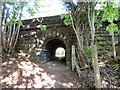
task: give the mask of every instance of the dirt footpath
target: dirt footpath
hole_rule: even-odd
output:
[[[54,88],[80,88],[81,87],[79,78],[78,77],[76,72],[75,71],[71,71],[71,70],[68,66],[64,66],[66,65],[60,61],[54,61],[56,60],[52,61],[45,63],[43,67],[48,71],[49,71],[50,76],[54,81],[55,79]]]
[[[23,56],[19,56],[16,58],[8,57],[4,58],[4,62],[2,64],[2,73],[0,77],[1,78],[1,82],[2,88],[77,88],[81,87],[81,82],[78,77],[76,72],[75,71],[71,71],[71,69],[66,66],[62,62],[58,61],[51,61],[41,65],[40,63],[36,63],[32,62],[24,57]]]

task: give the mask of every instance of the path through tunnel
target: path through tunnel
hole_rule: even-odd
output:
[[[57,61],[66,65],[66,55],[65,51],[66,51],[66,46],[64,42],[65,41],[63,41],[59,39],[51,39],[47,41],[45,47],[47,51],[47,57],[49,61]],[[65,54],[60,56],[55,55],[57,54],[58,51],[58,54],[60,52],[60,48],[63,48],[64,50],[63,54],[64,52]],[[57,51],[56,53],[56,49]]]

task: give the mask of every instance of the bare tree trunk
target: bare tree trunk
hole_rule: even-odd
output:
[[[75,56],[75,61],[74,61],[77,72],[79,77],[81,78],[81,70],[77,61],[76,57]]]
[[[120,34],[119,32],[118,41],[118,55],[120,58]]]
[[[0,75],[2,72],[2,46],[1,42],[2,38],[1,33],[2,35],[2,22],[1,24],[2,20],[2,6],[0,6]],[[0,84],[0,89],[2,90],[2,86]]]
[[[12,47],[15,37],[15,33],[16,27],[16,23],[14,22],[12,35],[10,40],[8,53],[12,52],[11,51],[11,49],[13,46]]]
[[[72,45],[72,71],[73,69],[74,71],[75,67],[79,77],[81,77],[81,72],[78,62],[76,58],[75,51],[75,45]]]
[[[118,49],[117,53],[118,51],[117,55],[120,60],[120,33],[118,33]],[[118,30],[120,30],[120,22],[118,25]],[[120,7],[120,3],[119,1],[119,5]],[[120,21],[120,16],[119,18]],[[119,11],[120,12],[120,8]],[[120,15],[120,13],[118,14]]]
[[[75,45],[72,45],[72,56],[71,54],[72,58],[72,70],[76,69],[75,68]]]
[[[94,71],[95,81],[95,87],[97,88],[101,88],[101,84],[100,75],[99,67],[98,60],[97,48],[95,44],[95,38],[94,40],[95,34],[94,18],[95,13],[94,6],[94,2],[91,3],[91,1],[88,5],[88,18],[91,31],[91,47],[92,59],[92,63]]]
[[[12,26],[10,26],[10,28],[8,32],[8,36],[9,34],[7,41],[7,47],[9,47],[10,39],[11,41],[12,30]],[[9,48],[6,49],[9,50]]]
[[[16,37],[14,37],[15,39],[13,45],[14,46],[10,49],[12,50],[15,48],[18,38],[20,29],[20,25],[18,25],[16,29]],[[19,21],[21,22],[21,18],[23,9],[21,9],[19,17]]]
[[[84,59],[82,53],[81,42],[80,37],[76,29],[75,29],[73,21],[72,22],[72,26],[77,38],[78,53],[79,59],[81,60],[80,65],[82,68],[84,65]]]
[[[7,51],[7,43],[6,39],[7,35],[6,36],[7,30],[7,24],[6,26],[7,18],[9,17],[7,17],[9,13],[8,9],[7,11],[5,5],[5,4],[4,2],[3,9],[4,7],[3,11],[4,9],[3,13],[2,24],[2,42],[4,50]],[[6,14],[5,15],[5,10],[6,10]]]
[[[3,22],[4,26],[3,30],[4,28],[3,35],[3,39],[2,43],[3,41],[4,50],[5,50],[7,54],[11,54],[11,53],[15,46],[17,42],[20,29],[20,25],[15,22],[20,22],[21,24],[21,18],[22,14],[23,6],[22,7],[19,12],[19,14],[16,10],[17,14],[14,15],[10,18],[17,17],[20,19],[18,20],[12,21],[12,23],[14,24],[9,27],[7,26],[7,22],[6,22],[8,18],[9,18],[7,14],[8,14],[9,14],[9,10],[5,10],[7,11],[7,13],[5,16]],[[14,4],[14,8],[15,10],[15,6]],[[18,6],[18,8],[20,7],[22,6]],[[6,27],[8,27],[7,29],[6,31]],[[20,5],[22,5],[21,3]]]
[[[113,53],[114,60],[116,60],[116,52],[115,41],[114,32],[112,35],[112,41]]]
[[[101,83],[100,80],[101,82],[100,77],[100,73],[99,69],[98,58],[96,45],[92,45],[91,47],[92,51],[92,62],[95,75],[95,87],[97,88],[101,88]]]
[[[77,38],[77,49],[78,49],[77,55],[78,54],[78,57],[77,58],[78,58],[79,62],[78,62],[80,64],[80,67],[84,67],[85,66],[84,57],[83,57],[84,51],[82,47],[81,37],[80,37],[80,20],[79,19],[80,19],[80,16],[82,12],[81,11],[84,9],[84,6],[83,3],[80,3],[80,8],[79,8],[79,6],[76,6],[76,7],[73,6],[71,7],[72,9],[71,12],[72,12],[72,17],[73,19],[72,19],[72,26],[75,33],[76,34],[76,38]],[[80,9],[80,10],[79,10]]]
[[[20,24],[17,29],[16,35],[17,33],[15,40],[15,41],[12,48],[13,50],[15,47],[18,39],[20,28]]]

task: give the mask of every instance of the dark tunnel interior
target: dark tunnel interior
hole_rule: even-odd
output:
[[[64,58],[60,59],[60,58],[55,56],[55,52],[58,47],[61,47],[64,48],[66,50],[66,46],[65,43],[62,40],[59,39],[53,39],[48,41],[48,42],[46,43],[46,47],[45,47],[47,51],[47,57],[48,57],[48,59],[51,61],[51,60],[60,60],[60,62],[66,64],[66,56]],[[66,55],[66,54],[65,55]]]

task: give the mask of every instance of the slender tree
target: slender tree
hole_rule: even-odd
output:
[[[17,41],[20,29],[20,25],[22,25],[21,19],[23,6],[24,6],[24,3],[19,2],[21,3],[6,3],[5,1],[4,5],[4,9],[5,8],[3,12],[4,12],[4,16],[3,14],[4,17],[2,21],[3,28],[2,32],[3,40],[2,40],[4,51],[5,49],[6,53],[11,53],[11,52],[14,48]],[[9,9],[9,8],[6,7],[6,4],[13,5],[13,10],[10,14]]]
[[[97,88],[101,88],[100,72],[99,69],[98,58],[97,49],[95,41],[95,25],[94,27],[95,21],[95,7],[97,3],[97,2],[92,1],[94,2],[89,2],[88,0],[88,16],[89,24],[91,32],[91,47],[92,59],[92,63],[94,71],[95,75],[94,73],[95,79],[95,87]]]
[[[3,7],[3,11],[2,26],[3,27],[2,34],[2,38],[3,50],[8,54],[12,53],[12,52],[14,49],[18,39],[20,28],[22,26],[23,26],[21,19],[22,17],[22,13],[24,12],[22,12],[25,6],[27,6],[28,10],[27,10],[32,17],[35,13],[35,10],[37,10],[39,6],[38,4],[38,0],[35,0],[34,4],[35,8],[34,6],[33,8],[28,5],[28,2],[22,2],[21,0],[18,2],[14,2],[16,1],[12,2],[13,1],[9,2],[4,2]],[[5,6],[7,5],[8,3],[10,7]]]
[[[115,34],[114,36],[115,32],[118,32],[118,25],[113,22],[116,20],[118,20],[119,16],[118,9],[118,7],[115,7],[115,3],[114,2],[109,0],[108,4],[105,4],[103,7],[104,12],[102,17],[102,21],[106,21],[110,23],[106,28],[107,32],[108,31],[112,38],[112,42],[113,54],[115,61],[116,59],[116,53],[115,40]]]
[[[86,26],[84,25],[85,23],[84,24],[85,21],[84,20],[86,20],[87,17],[87,15],[86,15],[84,11],[86,10],[84,10],[85,8],[85,3],[81,2],[79,3],[76,4],[76,5],[72,3],[70,6],[72,8],[70,10],[72,11],[68,14],[65,14],[61,15],[61,18],[64,19],[64,24],[68,26],[68,25],[72,26],[74,32],[77,39],[77,47],[78,51],[77,49],[78,62],[80,65],[80,67],[83,67],[87,65],[87,61],[86,63],[87,57],[83,49],[83,33],[82,32],[84,31],[81,31],[82,26]],[[83,21],[82,17],[84,14],[86,17],[84,19]]]
[[[2,28],[1,22],[2,20],[2,5],[0,5],[0,75],[2,70],[2,64],[1,66],[2,62],[2,46],[1,42],[2,38],[1,34]],[[0,4],[2,4],[1,2]]]

